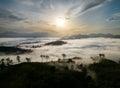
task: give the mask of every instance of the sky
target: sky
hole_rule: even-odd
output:
[[[120,0],[0,0],[0,32],[9,32],[7,31],[14,32],[28,33],[39,32],[44,32],[49,33],[55,35],[71,35],[76,34],[95,33],[103,33],[120,34]]]

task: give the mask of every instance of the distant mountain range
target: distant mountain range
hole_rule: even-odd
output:
[[[51,37],[53,36],[48,33],[44,32],[39,32],[35,33],[37,32],[33,33],[24,33],[10,32],[1,32],[0,35],[0,37]]]
[[[39,32],[29,33],[25,33],[11,32],[0,32],[0,36],[1,38],[4,37],[8,38],[8,37],[12,38],[17,37],[54,37],[54,35],[52,35],[46,32]],[[63,37],[62,39],[75,39],[88,38],[96,38],[100,37],[107,38],[120,38],[120,35],[106,34],[98,33],[96,34],[80,34],[68,36]]]
[[[88,38],[96,38],[100,37],[107,38],[120,38],[120,35],[107,34],[97,33],[99,34],[80,34],[69,36],[64,37],[63,39],[75,39]]]

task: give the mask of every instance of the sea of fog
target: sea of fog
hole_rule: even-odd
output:
[[[44,55],[49,55],[50,57],[49,61],[59,60],[57,59],[60,58],[62,59],[62,55],[60,54],[66,54],[66,58],[76,57],[80,57],[84,59],[80,61],[86,63],[90,63],[93,61],[89,58],[92,57],[99,57],[97,56],[101,53],[105,54],[105,57],[112,60],[117,61],[119,61],[120,59],[120,39],[108,38],[92,38],[80,39],[64,40],[62,40],[67,42],[68,43],[63,45],[57,46],[51,46],[53,45],[46,46],[35,48],[30,48],[31,46],[36,45],[40,45],[49,42],[54,41],[60,39],[58,38],[0,38],[0,46],[14,46],[18,45],[22,47],[22,48],[26,48],[26,46],[31,49],[35,52],[33,52],[29,54],[24,54],[19,56],[21,56],[21,60],[24,61],[26,57],[30,57],[33,62],[39,62],[44,61],[44,62],[49,60],[44,59],[43,61],[40,56],[41,54]],[[16,55],[0,55],[0,59],[10,57],[16,63],[17,63],[16,59]]]

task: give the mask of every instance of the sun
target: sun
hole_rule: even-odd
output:
[[[62,27],[65,26],[65,19],[63,18],[57,18],[56,22],[56,26]]]

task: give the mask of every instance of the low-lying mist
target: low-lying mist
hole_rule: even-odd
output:
[[[26,57],[30,57],[33,61],[37,62],[36,61],[40,62],[42,59],[40,56],[41,54],[45,55],[49,55],[50,59],[49,61],[59,60],[57,59],[59,58],[63,58],[61,54],[66,54],[66,59],[69,58],[75,57],[79,57],[83,58],[83,62],[87,63],[91,63],[92,62],[90,58],[91,57],[98,57],[100,53],[105,54],[105,56],[108,60],[109,59],[116,61],[120,60],[120,41],[119,39],[109,38],[88,38],[84,39],[80,39],[66,40],[62,40],[68,43],[63,45],[58,46],[50,45],[45,46],[36,48],[30,48],[34,51],[30,54],[26,54],[20,55],[22,60],[25,61],[24,58]],[[21,44],[22,47],[36,45],[40,45],[45,43],[46,42],[52,41],[52,39],[45,39],[47,40],[41,39],[42,40],[38,39],[33,39],[35,38],[31,39],[31,41],[36,42],[38,40],[40,41],[36,43],[26,44]],[[4,56],[0,56],[0,60],[2,58],[10,57],[14,59],[17,57],[14,55],[6,55]],[[26,43],[27,41],[28,40],[30,39],[26,39]],[[44,61],[46,61],[46,60],[42,60]],[[53,41],[55,40],[54,38]],[[21,42],[20,40],[19,42]],[[18,44],[18,41],[17,42]]]

